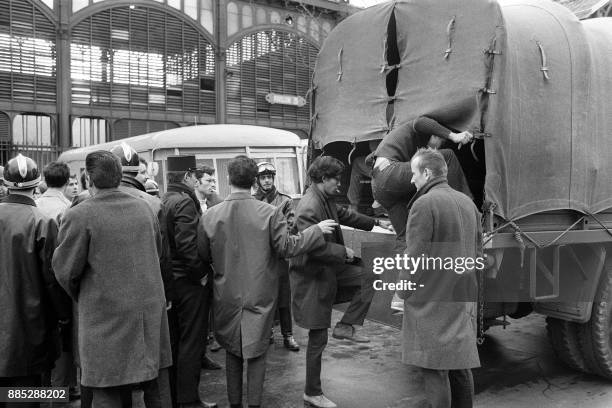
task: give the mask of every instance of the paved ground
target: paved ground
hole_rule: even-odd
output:
[[[554,358],[547,341],[543,316],[533,315],[513,322],[507,329],[493,328],[488,332],[486,344],[480,349],[483,368],[474,371],[477,392],[475,407],[494,408],[536,407],[541,408],[574,407],[612,408],[612,384],[596,377],[577,373],[565,368]],[[368,321],[362,330],[373,339],[368,345],[359,345],[331,338],[324,355],[323,368],[323,387],[326,394],[342,408],[425,408],[421,391],[422,384],[409,367],[400,364],[400,332],[395,328]],[[301,399],[304,378],[305,346],[297,353],[285,350],[279,335],[276,343],[269,351],[264,408],[291,408],[303,406]],[[202,371],[201,394],[205,399],[218,401],[220,407],[227,406],[224,371]],[[306,345],[306,331],[296,329],[296,337],[299,343]],[[211,357],[224,365],[224,353],[210,353]],[[333,318],[338,319],[340,314],[336,311]]]

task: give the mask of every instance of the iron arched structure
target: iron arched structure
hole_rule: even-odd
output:
[[[239,37],[233,37],[234,41],[226,49],[226,74],[227,116],[229,123],[252,123],[278,125],[285,128],[303,128],[308,125],[310,118],[309,99],[312,75],[318,51],[317,45],[310,39],[296,32],[276,27],[269,27],[264,30],[250,30]],[[265,97],[271,93],[281,95],[304,98],[306,103],[301,106],[270,103]]]

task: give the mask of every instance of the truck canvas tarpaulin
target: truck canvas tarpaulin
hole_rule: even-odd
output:
[[[455,131],[470,130],[484,138],[486,163],[485,204],[504,219],[513,220],[544,211],[566,209],[594,214],[612,206],[612,123],[612,68],[612,19],[594,19],[581,22],[565,7],[547,0],[493,1],[481,0],[414,0],[384,3],[359,12],[346,19],[331,32],[321,49],[314,76],[315,109],[313,117],[312,138],[316,148],[323,149],[332,142],[358,142],[383,138],[390,129],[422,115],[431,116]],[[393,115],[388,114],[391,104]]]

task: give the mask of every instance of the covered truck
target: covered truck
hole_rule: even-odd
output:
[[[456,131],[471,130],[478,138],[469,148],[456,151],[477,204],[483,213],[484,241],[490,267],[481,278],[481,330],[492,324],[505,324],[505,316],[522,317],[533,310],[548,316],[547,323],[552,344],[559,358],[574,368],[612,378],[612,101],[612,18],[601,18],[579,21],[567,8],[547,0],[400,0],[381,4],[351,15],[332,31],[321,48],[313,79],[311,152],[332,154],[344,161],[369,152],[367,142],[382,139],[393,128],[425,114]]]

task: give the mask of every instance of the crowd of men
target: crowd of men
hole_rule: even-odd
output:
[[[80,388],[82,407],[131,407],[133,388],[141,388],[145,407],[216,407],[216,403],[203,401],[198,387],[210,329],[226,352],[227,395],[231,408],[243,407],[243,371],[246,363],[248,407],[261,407],[267,352],[272,339],[275,316],[279,317],[284,347],[296,351],[300,349],[292,334],[292,321],[308,330],[304,402],[311,407],[332,408],[337,406],[323,392],[321,380],[322,356],[328,340],[333,304],[348,302],[348,308],[332,330],[332,337],[366,343],[370,340],[354,330],[363,324],[374,295],[373,275],[344,243],[340,224],[367,231],[377,226],[392,230],[391,222],[355,212],[335,203],[345,165],[329,155],[316,158],[307,171],[311,184],[295,208],[290,197],[276,190],[274,165],[239,155],[228,164],[230,194],[222,200],[217,194],[213,167],[197,167],[194,155],[167,157],[167,192],[160,197],[158,185],[146,179],[146,166],[131,147],[123,143],[108,151],[95,151],[86,156],[82,193],[71,187],[71,173],[66,163],[52,162],[43,169],[47,190],[34,202],[34,193],[42,178],[34,161],[20,154],[8,162],[2,174],[9,193],[0,199],[0,323],[5,328],[0,336],[0,386],[33,386],[50,385]],[[434,242],[453,242],[453,256],[478,256],[479,214],[469,196],[458,191],[463,188],[461,169],[456,168],[452,152],[414,147],[410,154],[398,154],[420,129],[462,145],[472,140],[470,132],[452,133],[420,118],[405,135],[405,127],[381,144],[371,158],[377,198],[388,210],[403,251],[411,256],[436,255]],[[472,406],[473,386],[470,368],[480,365],[475,346],[474,303],[410,302],[410,292],[397,292],[406,299],[403,327],[403,362],[422,368],[428,399],[433,407]],[[477,285],[473,272],[440,279],[433,286],[453,293],[459,286],[469,292]],[[413,189],[408,203],[398,192],[402,189]]]

